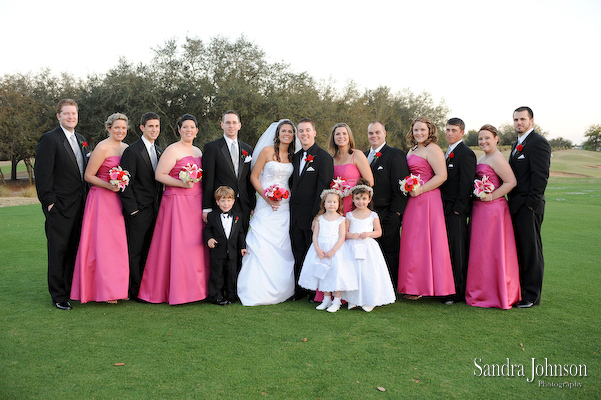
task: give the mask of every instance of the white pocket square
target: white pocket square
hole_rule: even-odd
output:
[[[518,159],[525,159],[525,157],[523,154],[519,156]]]
[[[449,164],[448,166],[449,168],[453,168],[454,165],[453,164]]]
[[[378,166],[377,170],[381,170],[384,168],[381,166],[382,165]]]
[[[251,162],[252,158],[253,157],[249,155],[248,157],[247,155],[244,161],[244,163],[248,163]]]
[[[314,168],[312,167],[308,167],[310,168],[307,168],[306,172],[315,172]]]

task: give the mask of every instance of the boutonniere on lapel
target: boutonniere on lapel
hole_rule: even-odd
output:
[[[374,156],[373,161],[376,161],[380,156],[381,158],[382,153],[380,152],[376,152]]]
[[[314,161],[314,156],[309,154],[305,157],[305,162],[308,163],[310,163]]]
[[[450,159],[448,160],[452,160],[455,156],[454,153],[451,152],[448,157]]]
[[[236,216],[234,223],[237,223],[239,219],[239,218],[240,217]]]
[[[87,140],[86,142],[85,140],[80,142],[80,146],[84,147],[85,148],[89,147],[88,146]]]
[[[521,153],[523,149],[523,145],[522,144],[518,144],[515,149],[516,149],[517,154],[518,153]]]
[[[244,163],[247,163],[251,161],[252,160],[252,156],[249,156],[248,152],[247,151],[243,149],[242,152],[242,154],[245,159],[244,158]]]

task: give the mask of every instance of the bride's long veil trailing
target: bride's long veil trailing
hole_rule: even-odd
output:
[[[277,122],[273,122],[268,128],[262,135],[257,142],[253,151],[253,156],[251,162],[251,169],[253,168],[260,153],[265,147],[274,145],[274,140],[277,127],[281,124],[285,122],[291,124],[294,128],[294,124],[288,119],[282,119]],[[295,153],[299,151],[301,147],[299,139],[295,136],[295,140],[294,145]]]

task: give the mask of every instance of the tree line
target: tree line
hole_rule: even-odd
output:
[[[187,37],[180,45],[177,39],[171,39],[154,49],[152,62],[135,64],[123,58],[106,73],[89,75],[85,78],[76,78],[66,73],[55,75],[48,68],[35,73],[5,75],[0,80],[0,159],[12,160],[11,179],[16,179],[16,164],[23,160],[32,178],[31,167],[37,141],[41,134],[56,126],[55,107],[60,98],[73,98],[80,104],[78,131],[85,135],[91,147],[107,136],[103,121],[114,112],[124,112],[130,119],[130,128],[126,142],[131,143],[140,137],[138,122],[141,115],[149,110],[161,115],[161,135],[157,142],[163,147],[177,140],[175,121],[185,113],[194,114],[200,123],[196,144],[201,146],[221,135],[220,118],[224,111],[231,109],[240,112],[242,123],[240,138],[252,145],[272,122],[286,117],[296,121],[303,117],[310,117],[315,121],[319,145],[326,147],[331,127],[340,122],[346,122],[353,130],[357,148],[368,149],[366,130],[370,121],[379,120],[385,124],[388,132],[387,143],[407,151],[405,136],[413,119],[421,115],[429,117],[443,133],[449,109],[443,100],[437,104],[428,92],[414,93],[408,89],[396,92],[385,86],[362,90],[353,82],[348,82],[344,88],[338,90],[333,81],[318,81],[306,72],[294,72],[288,63],[269,62],[265,51],[243,36],[233,40],[218,36],[205,42],[198,38]],[[513,126],[507,124],[500,127],[502,144],[515,142]],[[469,145],[477,146],[477,133],[469,132],[465,137]],[[441,147],[447,146],[444,135],[439,135]]]
[[[154,56],[150,63],[133,64],[123,57],[107,73],[78,78],[65,73],[56,76],[49,69],[35,73],[6,75],[0,79],[0,159],[10,159],[13,166],[10,178],[16,179],[16,164],[23,159],[30,169],[38,138],[42,133],[56,127],[55,106],[60,98],[73,98],[79,103],[79,122],[77,130],[87,138],[91,147],[107,136],[103,121],[114,112],[124,112],[130,119],[130,128],[126,142],[131,143],[140,137],[138,122],[141,115],[149,110],[161,115],[161,135],[157,141],[163,147],[177,140],[175,122],[184,113],[194,114],[199,122],[199,133],[195,143],[200,146],[222,135],[220,119],[223,112],[232,108],[240,113],[242,122],[240,138],[252,145],[272,122],[286,117],[296,121],[305,116],[315,120],[319,145],[326,146],[331,127],[340,122],[347,122],[355,132],[356,147],[368,149],[366,131],[368,123],[377,118],[386,124],[389,144],[406,149],[405,137],[415,116],[426,115],[442,129],[449,111],[443,100],[437,104],[427,92],[416,94],[407,89],[395,93],[388,86],[360,91],[354,82],[350,82],[342,89],[336,89],[335,82],[318,81],[306,72],[295,73],[288,64],[268,61],[265,51],[242,36],[233,41],[217,36],[206,43],[199,39],[187,37],[181,45],[173,38],[153,50]]]

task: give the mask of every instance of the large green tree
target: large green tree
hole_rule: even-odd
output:
[[[600,151],[601,149],[601,124],[594,124],[589,126],[585,132],[585,136],[586,140],[584,144],[584,148],[589,150]]]

